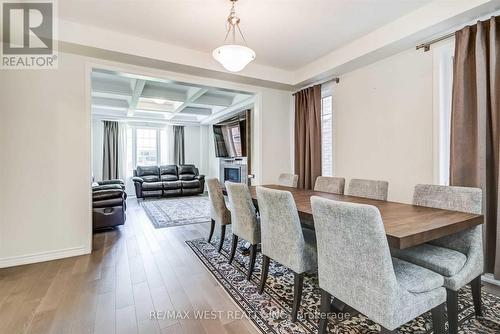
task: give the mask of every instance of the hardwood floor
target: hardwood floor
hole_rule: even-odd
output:
[[[89,255],[4,269],[0,269],[0,333],[55,333],[59,334],[74,333],[161,333],[165,334],[184,333],[257,333],[250,321],[229,315],[218,319],[194,319],[194,311],[239,311],[239,309],[187,246],[185,240],[208,236],[210,223],[159,229],[154,229],[144,212],[135,200],[128,200],[127,224],[117,230],[94,234],[94,251]],[[158,319],[151,319],[151,311],[179,311],[177,320],[159,314]],[[183,319],[184,312],[190,312],[190,317]]]
[[[154,229],[142,209],[135,200],[128,200],[127,224],[115,231],[94,234],[94,251],[89,255],[11,268],[0,269],[0,333],[54,333],[58,334],[75,333],[158,333],[167,334],[190,333],[258,333],[248,320],[225,316],[219,319],[194,319],[193,311],[220,311],[239,312],[238,308],[203,266],[183,241],[208,236],[210,223],[159,229]],[[180,319],[163,318],[161,313],[157,319],[151,319],[150,312],[155,311],[179,311],[178,316],[183,316],[184,312],[190,312],[190,318]],[[500,296],[500,287],[486,284],[485,289]]]

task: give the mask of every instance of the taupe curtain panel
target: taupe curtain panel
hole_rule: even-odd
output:
[[[108,180],[115,179],[119,178],[119,133],[118,122],[110,121],[103,121],[104,125],[103,148],[103,180]]]
[[[185,163],[184,137],[184,127],[182,126],[173,126],[174,136],[174,160],[175,164],[181,165]]]
[[[305,189],[312,189],[315,183],[316,177],[321,175],[321,85],[317,85],[312,87],[301,90],[295,94],[295,173],[299,176],[298,187]]]
[[[485,264],[487,272],[494,273],[496,279],[500,279],[500,257],[499,186],[500,96],[500,43],[499,39],[500,31],[500,17],[492,17],[490,20],[478,23],[456,32],[456,38],[452,103],[450,176],[450,185],[479,187],[483,189],[483,210],[485,219],[484,230]]]

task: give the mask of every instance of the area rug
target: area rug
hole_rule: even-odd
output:
[[[229,235],[224,242],[223,250],[220,255],[215,248],[219,240],[212,240],[211,244],[202,238],[186,242],[209,271],[217,280],[245,314],[262,333],[317,333],[320,296],[317,274],[307,274],[304,279],[304,285],[301,305],[298,322],[293,323],[289,320],[293,298],[293,275],[289,270],[275,262],[271,261],[265,289],[261,296],[257,293],[261,269],[261,254],[257,257],[254,273],[250,282],[246,280],[246,270],[249,257],[237,253],[232,265],[227,264],[230,244]],[[484,318],[475,319],[471,293],[469,288],[465,288],[459,293],[460,325],[460,334],[487,334],[500,333],[500,298],[483,291]],[[360,334],[376,333],[380,332],[380,326],[358,313],[333,313],[329,318],[328,333],[345,334]],[[430,311],[398,329],[398,333],[433,333]]]
[[[185,225],[203,223],[210,221],[210,205],[208,196],[202,195],[197,196],[181,197],[148,200],[142,201],[142,206],[150,219],[155,228],[162,228]]]

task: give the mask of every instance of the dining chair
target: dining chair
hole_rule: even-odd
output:
[[[212,238],[215,226],[215,222],[220,225],[220,239],[218,247],[218,252],[220,253],[222,249],[224,241],[226,229],[227,225],[231,224],[231,215],[226,205],[222,189],[218,179],[214,178],[208,178],[207,181],[207,185],[210,202],[210,210],[211,224],[210,231],[208,239],[208,243],[210,243]]]
[[[482,226],[481,225],[432,241],[428,243],[403,250],[392,249],[393,256],[429,269],[444,276],[444,285],[447,290],[447,305],[449,329],[450,334],[456,334],[458,330],[458,290],[470,283],[476,316],[482,316],[481,287],[481,277],[484,265]],[[482,213],[482,190],[477,188],[420,184],[415,186],[413,202],[414,205],[478,214]]]
[[[303,274],[308,271],[315,270],[317,266],[316,244],[314,231],[301,228],[300,220],[293,196],[290,192],[277,190],[261,187],[257,187],[257,197],[259,206],[261,229],[262,267],[261,280],[259,288],[259,294],[263,293],[268,274],[270,259],[271,259],[290,269],[293,273],[294,279],[294,293],[291,318],[294,323],[297,319],[297,315],[301,300],[303,281]]]
[[[282,186],[292,187],[296,188],[298,184],[298,175],[294,174],[285,173],[281,173],[278,180],[278,184]]]
[[[386,181],[373,180],[361,179],[351,179],[349,183],[348,191],[348,195],[353,196],[386,201],[388,194],[388,182]]]
[[[345,182],[345,178],[335,177],[318,176],[316,179],[314,189],[316,191],[326,192],[330,193],[343,195],[344,194]]]
[[[444,280],[442,276],[430,270],[399,259],[392,258],[380,212],[376,207],[368,205],[335,201],[319,197],[313,196],[311,201],[316,233],[318,252],[318,275],[321,298],[319,333],[325,333],[327,324],[325,314],[331,312],[331,297],[335,298],[350,306],[381,326],[383,333],[394,333],[395,329],[431,309],[435,334],[445,333],[444,307],[446,299],[446,291],[443,287]]]
[[[254,269],[257,251],[257,246],[260,242],[260,224],[257,216],[256,209],[254,205],[247,185],[246,184],[227,182],[226,180],[225,184],[230,204],[232,235],[232,242],[231,251],[229,259],[229,264],[231,264],[234,258],[239,238],[246,240],[251,244],[250,249],[250,257],[247,275],[247,280],[250,280],[252,274]]]

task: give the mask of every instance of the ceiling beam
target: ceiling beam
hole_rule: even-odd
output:
[[[137,79],[135,85],[127,114],[128,117],[132,117],[134,114],[135,110],[137,107],[138,102],[144,88],[145,84],[145,80],[139,79]]]
[[[252,96],[240,102],[222,110],[220,112],[213,114],[202,121],[201,124],[204,125],[215,123],[218,120],[222,118],[231,116],[241,111],[251,105],[255,103],[256,97]]]
[[[190,88],[186,101],[179,106],[179,107],[174,110],[174,112],[169,115],[171,120],[175,115],[176,114],[181,112],[192,103],[205,94],[208,90],[209,89],[203,88],[196,88],[192,87],[194,88]]]

